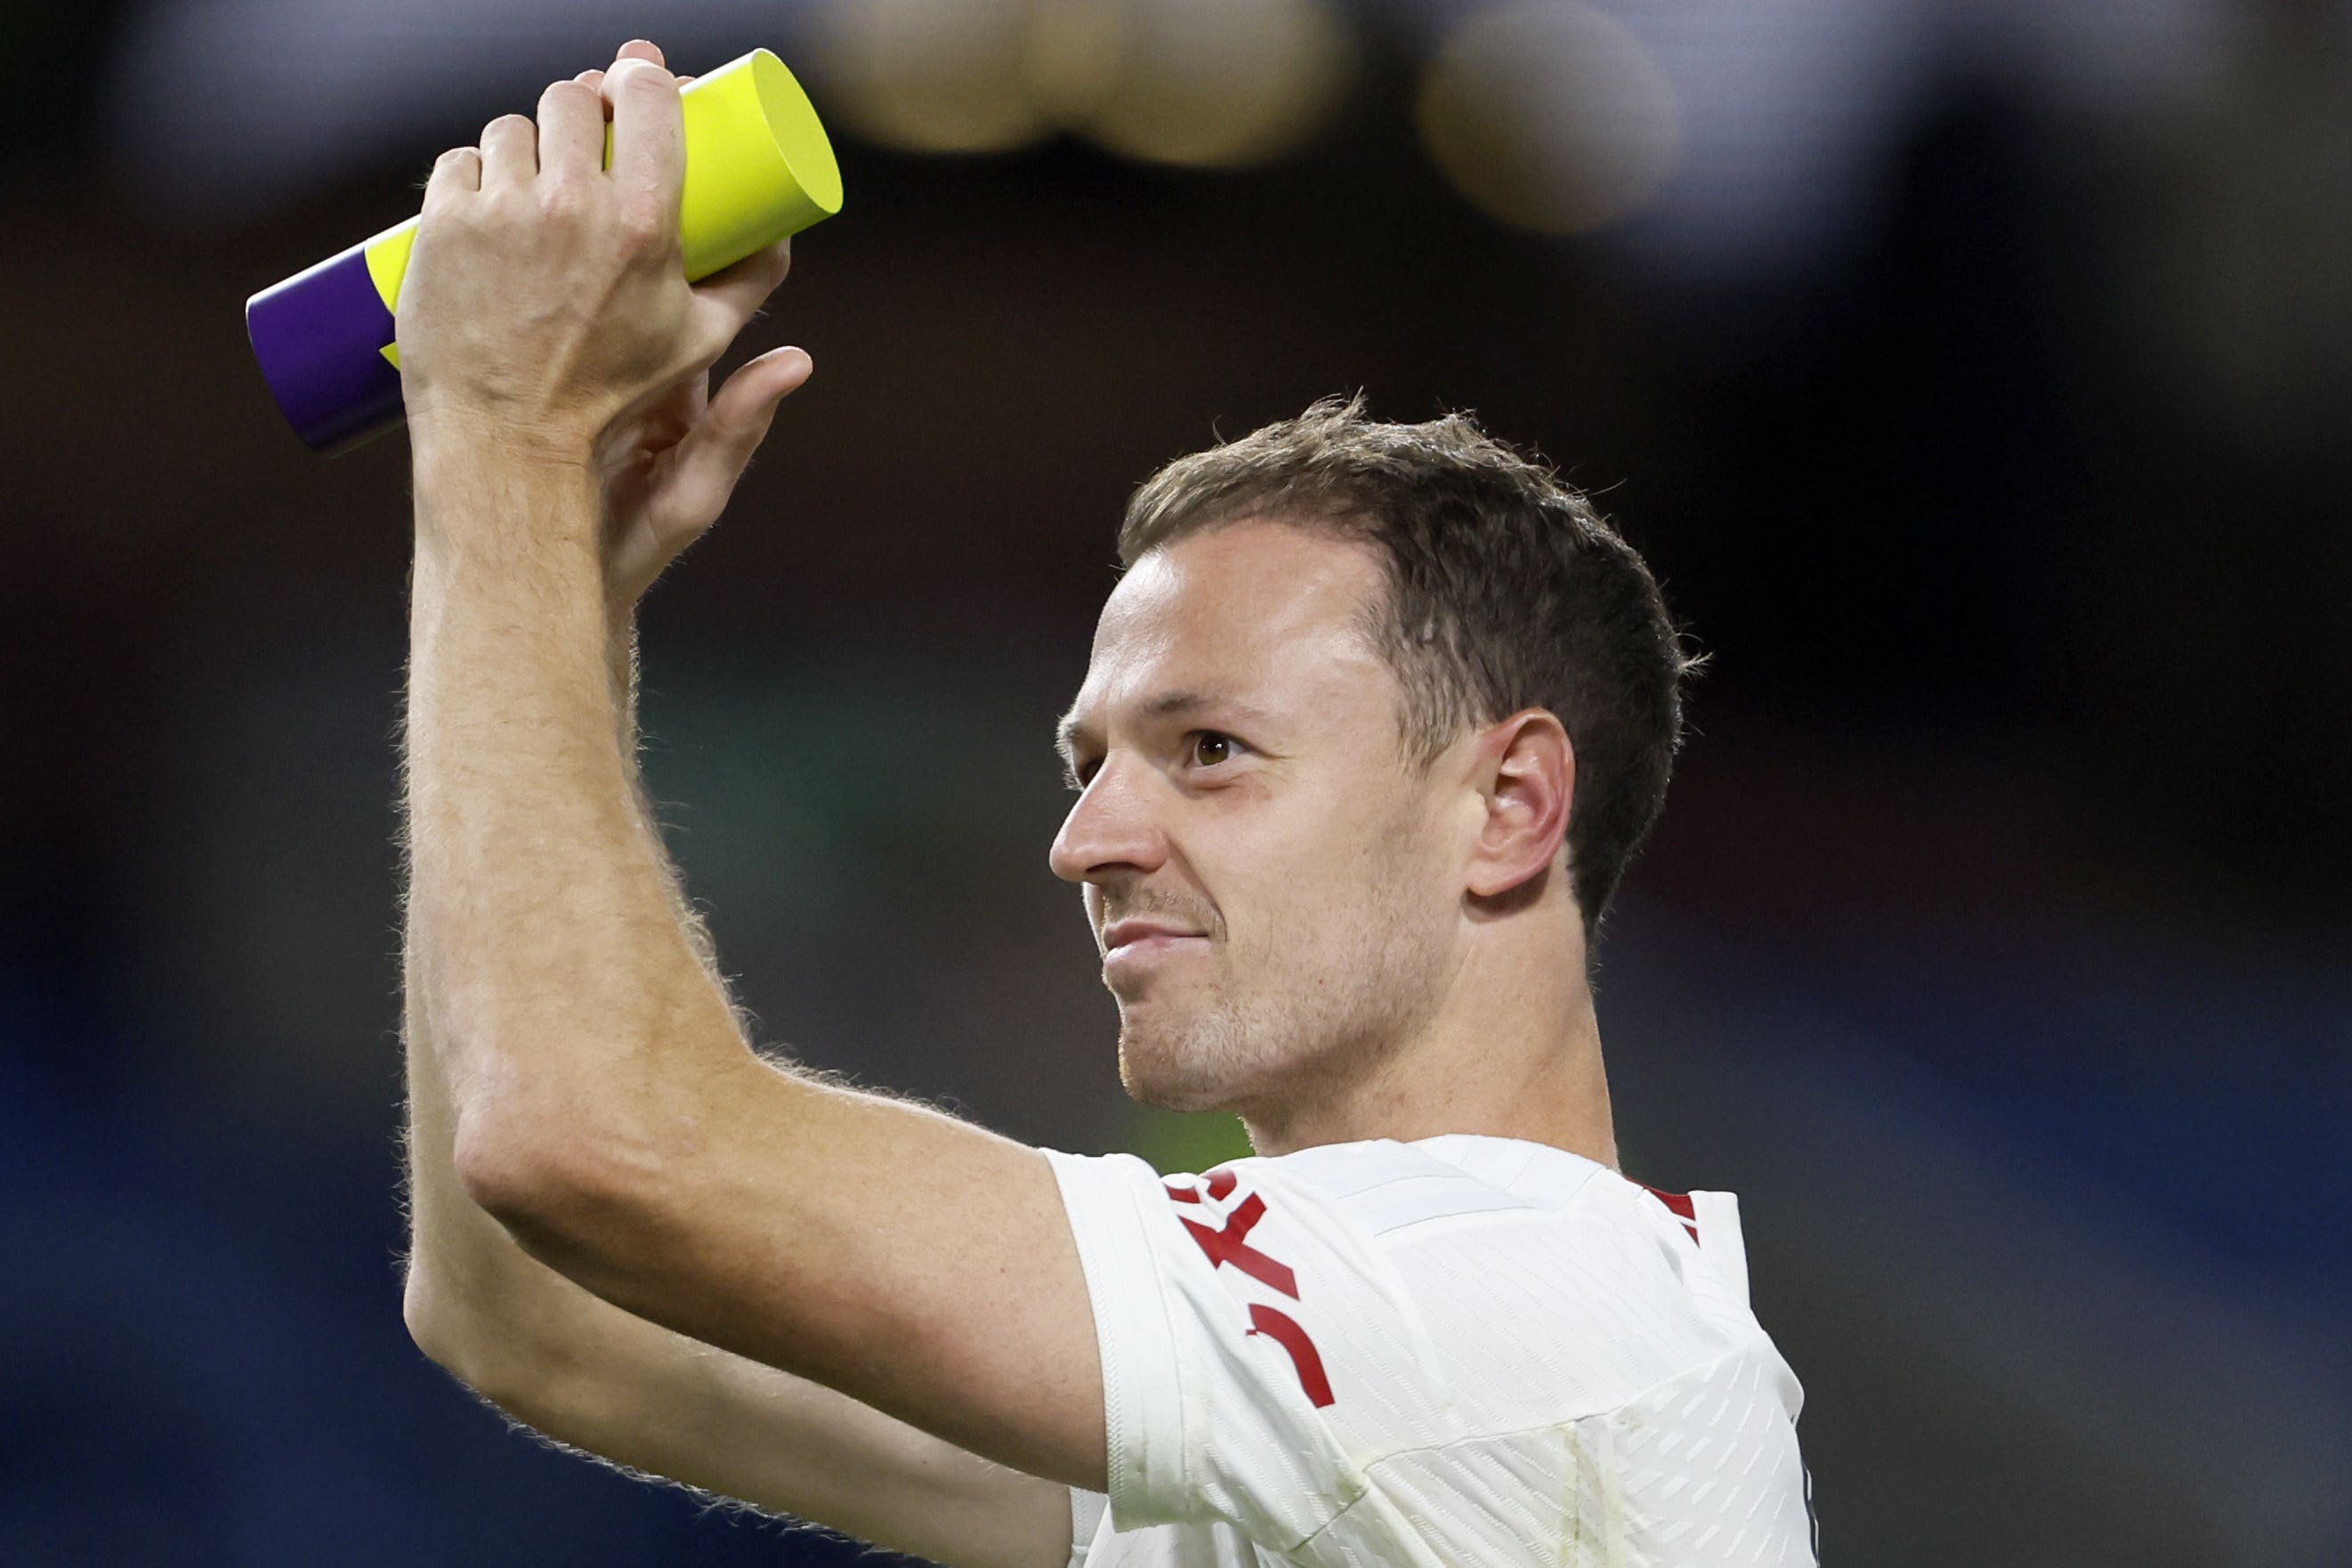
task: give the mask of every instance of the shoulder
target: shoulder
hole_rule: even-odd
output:
[[[1337,1146],[1233,1166],[1239,1180],[1323,1218],[1408,1300],[1428,1366],[1440,1384],[1456,1390],[1465,1426],[1496,1432],[1606,1414],[1764,1338],[1748,1310],[1735,1207],[1724,1197],[1712,1206],[1729,1222],[1704,1246],[1668,1199],[1603,1166],[1559,1151],[1510,1141],[1463,1137],[1431,1140],[1425,1144],[1368,1143]]]
[[[1238,1160],[1202,1173],[1160,1176],[1133,1156],[1055,1157],[1090,1272],[1108,1297],[1139,1274],[1156,1272],[1184,1283],[1259,1290],[1272,1305],[1343,1319],[1336,1327],[1436,1386],[1450,1391],[1466,1427],[1494,1430],[1575,1419],[1619,1407],[1652,1387],[1719,1359],[1760,1332],[1728,1276],[1739,1237],[1726,1236],[1712,1260],[1660,1196],[1595,1163],[1538,1144],[1463,1136],[1408,1144],[1377,1140]]]
[[[1516,1191],[1500,1172],[1482,1170],[1446,1159],[1422,1145],[1374,1141],[1318,1147],[1276,1158],[1238,1161],[1227,1167],[1238,1179],[1292,1194],[1341,1219],[1363,1238],[1394,1249],[1412,1232],[1455,1222],[1525,1217],[1541,1212],[1542,1196]],[[1578,1180],[1602,1168],[1582,1161]]]
[[[1394,1255],[1410,1255],[1447,1238],[1458,1238],[1457,1250],[1514,1253],[1522,1249],[1604,1251],[1677,1275],[1689,1259],[1676,1239],[1689,1237],[1677,1198],[1635,1184],[1608,1167],[1562,1150],[1511,1140],[1453,1134],[1410,1143],[1377,1141],[1318,1147],[1283,1156],[1234,1161],[1204,1177],[1170,1177],[1171,1188],[1203,1181],[1272,1193],[1334,1217],[1360,1238]]]
[[[1769,1344],[1666,1202],[1613,1172],[1560,1151],[1490,1138],[1330,1146],[1163,1178],[1132,1156],[1054,1157],[1094,1303],[1111,1436],[1109,1497],[1118,1530],[1190,1520],[1234,1522],[1256,1541],[1300,1542],[1345,1518],[1380,1544],[1364,1560],[1405,1560],[1396,1542],[1455,1514],[1464,1488],[1510,1499],[1511,1519],[1540,1531],[1574,1479],[1581,1424],[1648,1431],[1656,1407],[1727,1360],[1740,1360],[1738,1396],[1750,1399]],[[1457,1542],[1446,1561],[1499,1560]],[[1737,1248],[1736,1222],[1718,1244]]]

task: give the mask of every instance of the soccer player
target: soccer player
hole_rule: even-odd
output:
[[[1169,466],[1133,498],[1087,673],[1060,735],[1077,795],[1050,853],[1099,938],[1127,1088],[1156,1105],[1238,1112],[1258,1156],[1165,1181],[1137,1159],[1044,1152],[904,1101],[848,1090],[753,1053],[684,901],[635,771],[633,605],[667,559],[714,520],[778,404],[811,370],[796,349],[752,360],[705,402],[705,373],[784,274],[782,248],[691,288],[677,264],[678,89],[651,46],[636,45],[436,163],[399,317],[416,509],[406,761],[407,1002],[414,1240],[405,1316],[425,1352],[524,1424],[615,1462],[965,1568],[1811,1564],[1795,1380],[1748,1309],[1739,1223],[1728,1195],[1661,1195],[1620,1176],[1587,970],[1588,943],[1625,861],[1657,815],[1677,737],[1684,658],[1650,574],[1583,500],[1461,418],[1384,426],[1337,403]]]

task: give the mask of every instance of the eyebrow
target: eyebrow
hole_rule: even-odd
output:
[[[1223,709],[1244,722],[1254,725],[1266,723],[1268,716],[1259,709],[1216,694],[1180,689],[1159,694],[1141,705],[1137,715],[1144,721],[1160,721],[1182,717],[1212,707]],[[1077,742],[1089,738],[1093,731],[1074,709],[1063,716],[1056,726],[1055,750],[1067,768],[1074,767]]]

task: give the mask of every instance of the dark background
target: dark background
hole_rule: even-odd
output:
[[[643,32],[693,70],[764,43],[802,70],[835,134],[848,194],[747,346],[799,342],[818,362],[723,524],[655,594],[646,615],[649,773],[730,970],[770,1039],[1039,1141],[1196,1163],[1233,1136],[1128,1109],[1077,900],[1044,864],[1061,810],[1049,727],[1078,680],[1125,492],[1162,459],[1360,385],[1390,418],[1466,406],[1600,493],[1711,657],[1673,801],[1601,948],[1601,1004],[1630,1174],[1743,1194],[1759,1310],[1801,1375],[1827,1562],[1853,1566],[2352,1563],[2352,21],[2338,4],[1627,0],[1593,6],[1245,0],[874,0],[644,9],[160,1],[9,9],[0,55],[11,139],[0,197],[0,1561],[13,1565],[820,1563],[845,1551],[630,1482],[513,1436],[412,1351],[398,1319],[394,721],[403,658],[406,445],[398,435],[332,462],[302,451],[272,408],[240,334],[245,296],[407,215],[431,153]]]

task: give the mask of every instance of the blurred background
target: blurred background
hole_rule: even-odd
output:
[[[1600,493],[1712,657],[1673,801],[1601,948],[1601,1004],[1630,1174],[1743,1194],[1759,1310],[1801,1373],[1827,1563],[1850,1565],[2352,1565],[2352,69],[2347,6],[2309,0],[730,0],[656,10],[604,0],[84,0],[6,9],[0,54],[11,132],[0,209],[0,1561],[9,1564],[830,1564],[846,1549],[638,1485],[516,1437],[412,1351],[398,1318],[394,720],[403,667],[406,444],[397,434],[332,462],[302,450],[271,405],[240,331],[247,295],[408,215],[433,153],[644,33],[691,71],[768,45],[803,74],[837,140],[848,195],[746,348],[799,342],[818,362],[723,524],[655,594],[645,617],[650,777],[742,994],[768,1039],[1040,1142],[1199,1165],[1232,1148],[1233,1128],[1141,1116],[1117,1091],[1113,1022],[1076,898],[1045,865],[1062,809],[1049,728],[1079,679],[1126,491],[1164,458],[1358,386],[1394,419],[1466,406]]]

